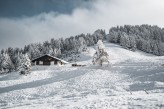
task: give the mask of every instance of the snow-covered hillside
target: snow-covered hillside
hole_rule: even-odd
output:
[[[0,75],[0,108],[3,109],[10,108],[27,109],[27,108],[31,109],[35,108],[42,109],[50,109],[48,108],[57,109],[117,109],[152,109],[160,109],[164,108],[164,66],[162,66],[164,62],[164,57],[160,57],[144,53],[140,51],[133,52],[128,50],[124,49],[117,45],[109,43],[105,43],[106,48],[110,58],[110,65],[106,65],[106,64],[101,67],[97,65],[96,66],[92,65],[92,57],[95,51],[94,47],[90,47],[88,52],[80,54],[79,60],[78,64],[83,64],[88,66],[82,67],[73,67],[69,64],[60,67],[56,66],[44,66],[33,67],[31,74],[24,76],[25,75],[20,75],[16,72],[8,74]]]

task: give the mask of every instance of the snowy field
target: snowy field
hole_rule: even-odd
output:
[[[94,47],[90,47],[88,52],[81,54],[79,60],[78,64],[83,64],[88,66],[82,67],[73,67],[69,64],[60,67],[58,66],[38,66],[33,67],[31,74],[27,75],[20,75],[16,72],[0,75],[0,109],[9,109],[13,108],[20,109],[164,109],[164,57],[162,56],[160,57],[144,53],[140,51],[133,52],[128,50],[124,49],[117,45],[109,43],[105,44],[108,53],[110,57],[110,65],[105,64],[101,67],[92,65],[92,57],[95,51]]]

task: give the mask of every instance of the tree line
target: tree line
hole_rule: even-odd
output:
[[[112,27],[109,31],[109,35],[108,33],[107,38],[108,41],[113,43],[117,43],[123,47],[127,49],[129,49],[135,51],[136,49],[149,53],[160,56],[164,55],[164,28],[161,28],[157,26],[145,25],[139,25],[133,26],[129,25],[126,25],[122,26]]]
[[[48,41],[48,40],[42,43],[32,43],[28,45],[25,45],[24,48],[14,48],[10,47],[6,49],[2,49],[0,52],[0,72],[6,72],[17,71],[20,67],[22,64],[23,60],[28,60],[28,58],[31,60],[46,54],[60,58],[64,58],[69,57],[69,56],[78,54],[81,52],[86,50],[87,46],[92,46],[98,42],[98,40],[107,40],[107,41],[112,43],[116,43],[122,46],[123,48],[128,49],[134,51],[138,49],[139,50],[156,55],[160,56],[164,55],[164,28],[161,28],[157,26],[145,25],[134,25],[136,26],[129,25],[126,25],[122,26],[113,27],[109,30],[109,34],[105,34],[105,30],[100,29],[96,30],[93,34],[81,34],[73,37],[73,36],[63,39],[64,38],[56,39],[52,38],[52,39]]]
[[[96,30],[93,34],[81,34],[74,37],[72,36],[68,38],[62,39],[64,38],[56,39],[52,38],[50,41],[46,41],[42,43],[32,43],[28,45],[25,45],[24,48],[15,48],[9,47],[6,49],[2,49],[0,52],[0,72],[7,72],[16,71],[20,69],[22,65],[23,62],[29,58],[31,60],[46,54],[60,58],[65,58],[73,54],[77,54],[81,52],[86,50],[87,46],[91,46],[95,44],[96,44],[99,39],[104,39],[106,35],[105,30],[99,29],[100,30]]]

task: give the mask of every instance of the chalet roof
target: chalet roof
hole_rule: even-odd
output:
[[[63,60],[56,57],[54,57],[48,54],[44,54],[46,55],[43,55],[32,60],[33,61],[34,61],[44,56],[48,56],[55,59],[59,60],[64,63],[66,64],[70,62],[68,62]]]

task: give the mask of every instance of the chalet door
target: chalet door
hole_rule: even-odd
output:
[[[50,65],[50,62],[49,61],[45,61],[44,60],[43,65]]]
[[[39,61],[36,61],[36,65],[39,65]]]

